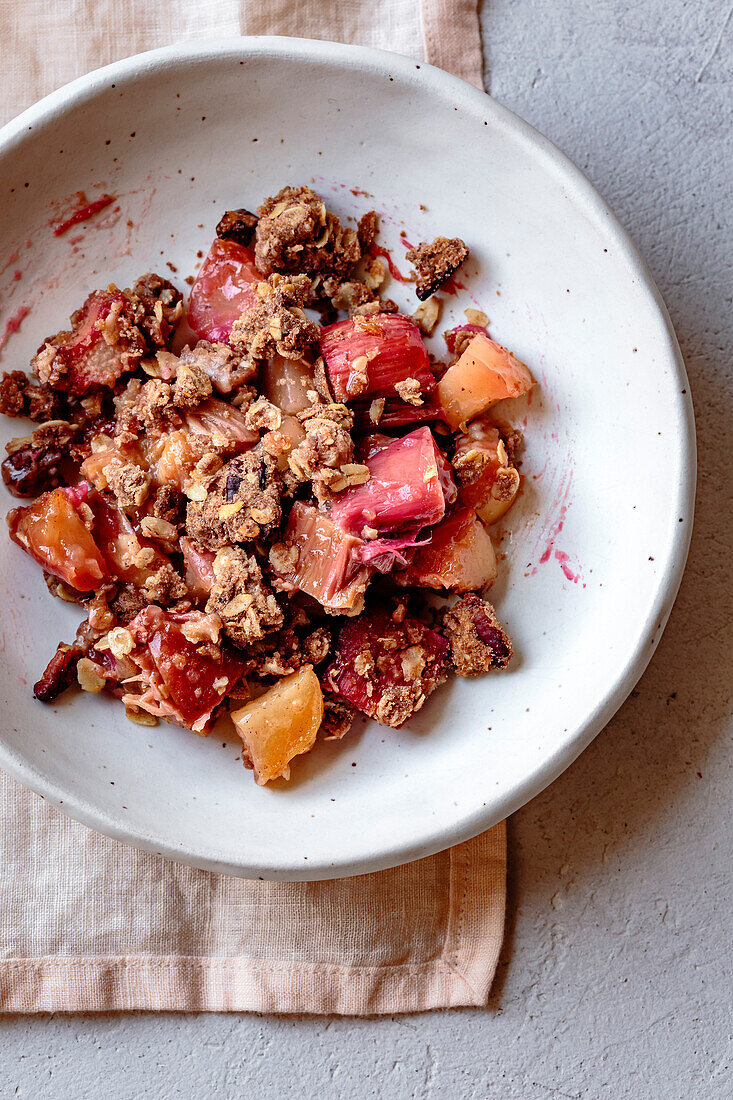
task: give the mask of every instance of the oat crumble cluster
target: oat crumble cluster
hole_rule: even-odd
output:
[[[358,712],[396,729],[410,719],[450,674],[471,677],[508,666],[513,648],[484,593],[498,570],[489,530],[517,497],[519,434],[502,419],[500,402],[527,392],[534,383],[524,363],[488,336],[486,316],[468,309],[466,323],[444,335],[451,362],[439,362],[423,342],[438,326],[442,300],[435,296],[469,256],[464,241],[439,237],[407,251],[418,305],[408,317],[384,293],[389,276],[373,210],[349,228],[306,186],[284,188],[256,210],[225,210],[187,301],[168,280],[150,273],[125,290],[112,285],[92,291],[64,329],[43,341],[27,373],[14,369],[0,381],[0,412],[34,422],[32,430],[9,443],[1,474],[9,492],[26,500],[7,515],[11,539],[40,564],[51,595],[80,606],[85,616],[72,643],[60,643],[33,691],[46,704],[73,685],[118,697],[132,721],[149,726],[162,718],[204,734],[228,705],[243,745],[243,759],[261,785],[289,774],[290,762],[321,738],[343,738]]]

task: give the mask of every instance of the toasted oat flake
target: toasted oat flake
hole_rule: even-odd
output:
[[[125,706],[125,712],[126,716],[129,720],[138,725],[148,727],[153,727],[158,725],[158,718],[149,713],[130,706]]]
[[[377,398],[370,403],[369,416],[372,423],[378,424],[383,414],[385,406],[385,398]]]
[[[189,500],[197,502],[202,502],[206,500],[208,494],[206,488],[201,484],[194,483],[184,489],[184,494]]]
[[[489,319],[483,311],[471,308],[466,308],[463,313],[470,324],[474,324],[478,326],[484,326],[488,325]]]
[[[165,541],[173,541],[177,538],[178,532],[176,526],[168,521],[161,518],[150,516],[144,516],[140,523],[140,527],[143,534],[147,537],[158,539]]]
[[[121,658],[129,654],[134,647],[134,640],[132,635],[129,631],[122,627],[117,627],[109,631],[107,638],[109,649],[116,658]]]
[[[252,604],[254,600],[253,595],[247,592],[239,593],[221,609],[221,615],[225,620],[234,618],[245,612]]]
[[[243,507],[243,501],[239,500],[224,504],[219,507],[218,514],[219,519],[226,519],[238,513]]]
[[[105,679],[101,672],[101,667],[89,658],[81,658],[77,664],[77,679],[80,686],[83,691],[95,694],[100,693],[105,685]]]

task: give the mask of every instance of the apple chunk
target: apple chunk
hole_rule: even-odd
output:
[[[324,714],[323,696],[318,679],[311,666],[307,665],[280,680],[264,694],[231,714],[237,732],[244,744],[244,752],[253,766],[256,784],[263,785],[276,778],[290,779],[290,761],[297,755],[307,752],[312,748]]]
[[[438,392],[449,426],[454,430],[483,412],[498,401],[511,397],[517,397],[529,391],[534,383],[527,367],[509,351],[480,333],[474,337],[458,360],[444,374],[438,385]]]

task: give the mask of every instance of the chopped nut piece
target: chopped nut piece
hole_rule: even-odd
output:
[[[405,402],[414,406],[421,406],[424,402],[421,386],[419,380],[413,377],[409,377],[396,383],[394,388],[400,398]]]
[[[425,335],[430,336],[432,335],[439,321],[442,305],[442,299],[434,296],[419,305],[412,317],[412,319]]]
[[[216,228],[217,238],[231,240],[246,246],[251,243],[258,223],[258,216],[244,209],[225,211]]]

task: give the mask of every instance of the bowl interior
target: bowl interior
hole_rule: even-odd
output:
[[[0,540],[0,583],[3,597],[0,764],[86,822],[146,848],[233,873],[299,878],[355,873],[425,854],[487,827],[540,789],[572,759],[620,703],[647,662],[669,612],[684,561],[691,514],[690,419],[683,368],[663,308],[625,236],[581,176],[554,150],[492,101],[450,77],[388,55],[320,44],[261,41],[153,54],[105,70],[10,124],[0,145],[0,187],[5,215],[0,233],[0,333],[8,327],[0,367],[21,370],[44,337],[60,329],[90,289],[156,269],[185,288],[224,208],[255,205],[286,183],[310,182],[339,214],[352,218],[374,207],[398,265],[404,265],[403,242],[458,235],[470,243],[471,257],[458,296],[445,295],[442,328],[461,323],[466,306],[485,310],[493,335],[529,364],[539,383],[531,402],[517,403],[509,415],[526,433],[523,494],[500,532],[500,577],[491,596],[516,645],[512,671],[476,681],[454,680],[401,732],[358,723],[342,744],[325,743],[294,765],[292,784],[258,789],[236,760],[238,748],[226,725],[206,740],[164,724],[152,729],[132,725],[114,701],[71,694],[46,707],[31,699],[31,686],[60,640],[73,638],[79,610],[49,597],[39,569],[5,538]],[[116,197],[106,210],[60,237],[51,225],[79,192]],[[410,292],[393,283],[387,292],[411,313]],[[25,430],[5,420],[4,440]]]

